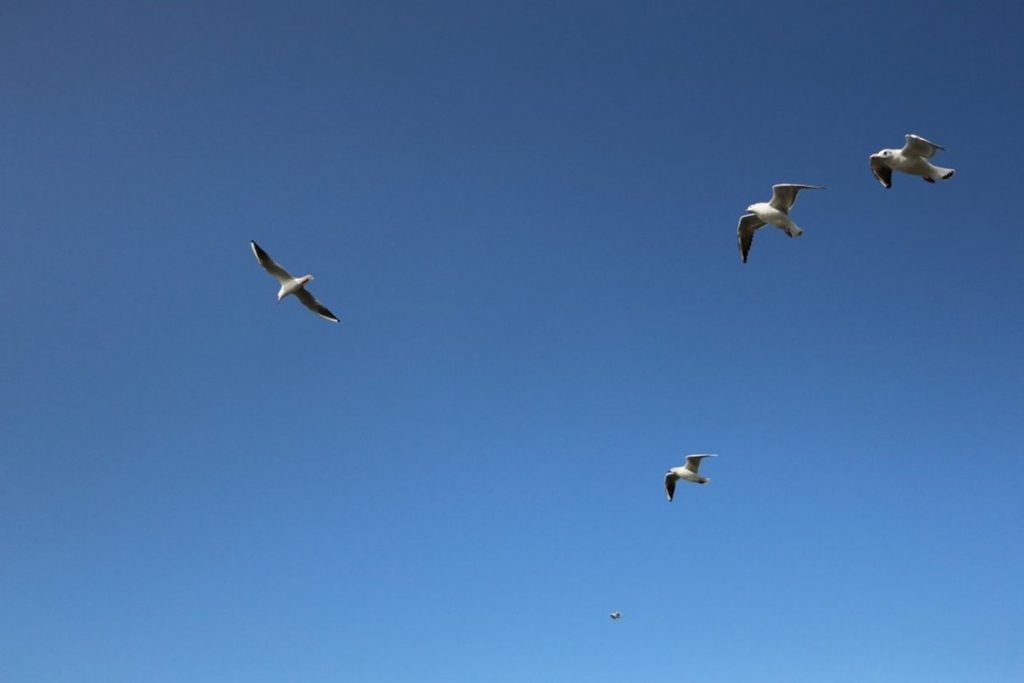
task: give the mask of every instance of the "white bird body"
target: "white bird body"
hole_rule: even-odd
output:
[[[915,156],[909,156],[902,153],[902,150],[892,150],[893,154],[890,160],[889,164],[892,169],[904,172],[912,175],[932,177],[940,175],[938,168],[923,158]]]
[[[798,194],[803,189],[826,189],[820,186],[801,184],[777,184],[772,187],[773,193],[771,200],[752,204],[746,208],[746,212],[741,216],[737,226],[737,239],[742,261],[746,263],[755,231],[768,224],[781,228],[790,238],[802,236],[803,232],[790,218],[789,211],[795,202]]]
[[[251,248],[259,264],[281,284],[277,296],[278,303],[288,295],[293,295],[306,307],[324,319],[334,322],[339,322],[339,319],[317,300],[305,287],[307,283],[313,280],[313,276],[309,274],[296,278],[279,265],[261,247],[251,240]]]
[[[278,301],[280,301],[285,297],[292,294],[296,294],[307,283],[315,278],[311,275],[307,275],[297,278],[292,278],[283,281],[277,295]]]
[[[617,620],[621,619],[622,614],[618,611],[614,611],[609,614],[609,615],[612,620]]]
[[[708,457],[717,457],[716,454],[691,454],[686,456],[686,461],[684,465],[670,468],[665,475],[664,483],[667,498],[670,503],[673,499],[677,480],[682,480],[702,485],[709,484],[710,478],[699,475],[699,470],[702,460]]]
[[[803,234],[803,230],[798,227],[791,219],[785,211],[781,211],[767,202],[762,202],[749,205],[745,211],[752,213],[765,224],[770,224],[781,228],[791,237],[798,237]]]
[[[944,151],[943,147],[914,134],[907,134],[905,146],[900,149],[883,149],[869,157],[869,165],[874,175],[885,188],[892,187],[892,171],[898,171],[920,177],[930,183],[951,178],[956,173],[954,169],[935,166],[929,160],[939,151]]]
[[[690,470],[685,466],[676,467],[670,468],[668,472],[676,478],[703,485],[709,483],[710,478],[698,475]]]

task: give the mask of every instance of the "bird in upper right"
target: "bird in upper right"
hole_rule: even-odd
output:
[[[892,188],[892,170],[922,177],[926,182],[933,183],[951,178],[956,173],[954,169],[932,165],[929,161],[938,151],[946,151],[943,147],[914,134],[907,134],[905,144],[902,149],[883,149],[869,157],[869,163],[872,173],[885,188]]]

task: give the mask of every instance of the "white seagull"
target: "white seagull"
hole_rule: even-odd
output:
[[[870,170],[885,188],[892,187],[892,170],[922,177],[925,181],[930,183],[951,178],[956,173],[954,169],[935,166],[929,162],[936,152],[945,148],[914,134],[907,134],[905,146],[901,149],[883,149],[869,157]]]
[[[609,615],[612,620],[617,620],[621,619],[622,614],[618,611],[614,611],[609,614]]]
[[[701,463],[704,458],[711,457],[716,457],[717,454],[691,454],[686,456],[686,463],[682,466],[670,468],[665,475],[664,485],[668,501],[672,502],[675,492],[676,482],[680,479],[703,485],[709,483],[710,479],[702,476],[698,474]]]
[[[314,279],[312,275],[306,275],[296,278],[291,275],[274,261],[255,241],[251,241],[251,248],[260,265],[281,284],[277,297],[279,303],[286,295],[293,294],[309,309],[323,318],[333,322],[339,322],[339,319],[317,300],[305,287],[306,283]]]
[[[789,211],[795,202],[799,191],[803,189],[826,189],[822,186],[801,184],[777,184],[772,187],[773,193],[770,201],[751,204],[739,220],[737,228],[737,238],[742,261],[746,264],[755,231],[766,224],[771,224],[781,228],[791,237],[798,237],[804,233],[789,217]]]

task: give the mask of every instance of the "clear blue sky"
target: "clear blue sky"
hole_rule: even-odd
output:
[[[924,683],[1024,681],[1024,362],[1024,234],[1020,227],[1022,67],[1020,3],[746,3],[382,2],[314,3],[7,3],[0,12],[0,239],[7,281],[0,312],[0,680],[22,683],[633,681]],[[823,183],[829,190],[802,195],[793,215],[807,234],[793,241],[772,227],[760,231],[745,267],[735,248],[737,217],[779,182]],[[934,187],[902,174],[887,192],[870,175],[866,157],[910,131],[948,147],[936,161],[958,172]],[[276,285],[254,262],[251,238],[296,274],[314,273],[313,292],[343,320],[333,326],[289,300],[275,304]],[[662,473],[694,451],[716,451],[707,488],[682,484],[674,504],[664,501]]]

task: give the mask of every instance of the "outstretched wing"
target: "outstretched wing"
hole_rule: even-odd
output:
[[[686,460],[685,467],[694,473],[698,473],[702,460],[708,457],[716,457],[716,454],[693,454],[687,455]]]
[[[251,248],[259,263],[265,270],[283,284],[294,279],[291,275],[274,261],[255,241],[251,241]]]
[[[295,292],[295,296],[309,309],[322,317],[333,322],[339,322],[339,319],[317,300],[309,291],[302,287]]]
[[[906,143],[901,151],[904,156],[918,156],[928,160],[933,157],[937,151],[944,150],[944,148],[919,136],[912,134],[906,134]]]
[[[891,188],[892,184],[892,169],[887,165],[882,157],[878,155],[870,155],[869,160],[870,168],[873,174],[885,188]]]
[[[754,233],[757,229],[766,224],[753,213],[748,213],[741,216],[738,223],[737,230],[737,240],[742,262],[746,264],[748,254],[752,244]]]
[[[672,471],[667,471],[665,477],[664,484],[667,498],[670,503],[673,500],[676,484],[678,478]]]
[[[773,207],[786,213],[795,203],[799,191],[803,189],[826,189],[821,186],[801,184],[775,184],[772,189],[773,191],[772,198],[768,203]]]

